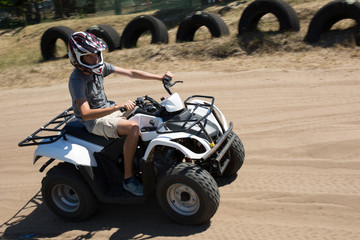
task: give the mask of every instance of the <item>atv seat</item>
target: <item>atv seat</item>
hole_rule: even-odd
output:
[[[110,138],[108,139],[104,137],[93,134],[88,132],[85,126],[75,118],[68,122],[64,128],[65,130],[65,135],[71,135],[75,137],[79,138],[85,141],[93,143],[101,146],[105,146],[111,143],[115,140],[114,138]]]

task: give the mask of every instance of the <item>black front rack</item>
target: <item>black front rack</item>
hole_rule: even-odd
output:
[[[195,95],[192,96],[188,97],[184,102],[184,104],[186,108],[190,105],[191,105],[195,106],[193,111],[194,111],[199,107],[203,107],[208,108],[207,113],[203,116],[202,117],[195,120],[195,119],[182,120],[178,121],[174,120],[170,120],[166,121],[159,126],[156,132],[161,134],[164,133],[185,132],[188,131],[196,125],[200,127],[201,130],[205,135],[208,141],[212,144],[213,144],[213,140],[210,136],[204,127],[203,120],[206,119],[212,112],[213,114],[220,125],[223,131],[225,131],[224,130],[223,126],[216,113],[214,110],[214,104],[215,98],[211,96]],[[176,130],[170,130],[166,125],[172,122],[181,123],[183,123],[184,128],[183,128]],[[209,103],[205,102],[203,103],[193,103],[189,102],[190,100],[195,98],[202,98],[209,99],[212,101]],[[160,130],[160,129],[164,128],[165,130],[164,131]],[[184,127],[188,124],[190,124],[186,127]]]
[[[72,119],[74,115],[72,106],[66,110],[50,121],[46,124],[41,127],[25,139],[20,142],[19,142],[18,146],[25,146],[45,144],[53,143],[54,142],[61,138],[65,134],[65,130],[62,128],[64,127],[66,123]]]

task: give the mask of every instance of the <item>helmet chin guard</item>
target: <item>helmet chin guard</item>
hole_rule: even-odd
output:
[[[68,55],[71,63],[75,67],[86,73],[93,73],[101,76],[104,65],[102,51],[106,49],[107,47],[105,43],[94,35],[90,33],[84,32],[76,32],[71,35],[69,39],[68,50]],[[99,62],[94,65],[90,65],[83,62],[82,57],[86,55],[92,54],[97,53],[99,58]]]

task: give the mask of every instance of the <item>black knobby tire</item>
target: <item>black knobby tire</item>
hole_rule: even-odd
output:
[[[81,221],[86,219],[93,215],[97,211],[99,204],[97,198],[96,198],[88,185],[73,165],[65,163],[61,163],[49,170],[42,181],[42,196],[44,201],[50,209],[50,210],[63,219],[71,221]]]
[[[182,42],[193,41],[196,32],[200,27],[204,26],[208,28],[213,38],[217,38],[223,36],[229,35],[229,31],[228,27],[221,17],[211,12],[206,12],[200,11],[195,13],[194,13],[187,16],[182,20],[178,28],[176,38],[176,42]]]
[[[230,157],[229,159],[230,161],[227,167],[224,172],[223,171],[222,177],[229,177],[235,174],[240,169],[243,164],[245,156],[245,152],[243,144],[239,137],[233,132],[231,132],[228,137],[228,139],[235,135],[235,138],[229,150],[230,152]]]
[[[162,21],[155,17],[148,15],[142,15],[137,17],[136,17],[129,22],[126,26],[122,34],[121,39],[121,48],[131,48],[136,47],[139,38],[145,31],[150,31],[152,37],[151,40],[151,44],[168,43],[168,33],[166,25]]]
[[[360,2],[352,2],[344,0],[336,0],[329,3],[324,6],[316,12],[310,23],[305,39],[306,42],[311,43],[315,43],[319,41],[322,33],[329,31],[334,24],[341,20],[346,19],[354,19],[357,23],[358,32],[360,29]]]
[[[120,39],[121,39],[120,35],[115,29],[108,25],[93,25],[85,31],[91,33],[100,38],[107,44],[109,52],[113,51],[119,48],[120,46]]]
[[[279,32],[292,31],[300,31],[300,25],[297,13],[295,11],[288,3],[281,0],[256,0],[248,5],[245,9],[240,19],[238,27],[238,31],[239,35],[245,33],[243,32],[255,31],[257,30],[257,26],[261,18],[266,14],[270,13],[274,15],[278,19],[280,27],[279,28]]]
[[[168,173],[159,181],[157,188],[157,197],[160,205],[167,215],[177,222],[188,225],[196,225],[208,222],[218,209],[220,198],[219,192],[217,184],[211,175],[205,170],[196,165],[188,163],[179,163],[166,172]]]
[[[56,41],[59,39],[63,40],[66,46],[68,45],[69,38],[72,33],[75,31],[68,27],[64,26],[55,26],[57,27],[52,27],[46,30],[43,34],[41,38],[41,49],[42,55],[44,60],[48,60],[55,57],[56,49]],[[64,57],[68,56],[66,54]]]

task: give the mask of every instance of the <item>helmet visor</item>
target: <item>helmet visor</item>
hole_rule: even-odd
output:
[[[78,55],[78,62],[83,66],[87,68],[92,69],[97,68],[103,65],[103,60],[102,53],[103,52],[99,51],[95,53],[84,54]]]

